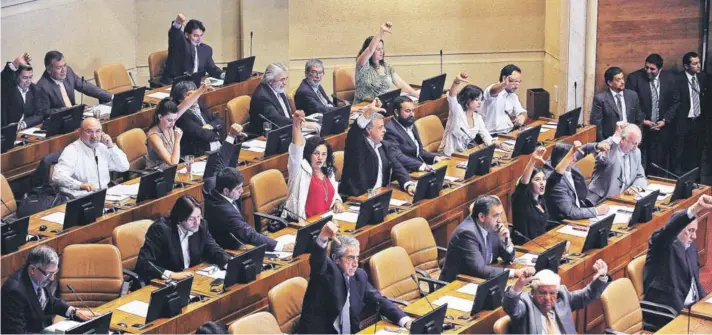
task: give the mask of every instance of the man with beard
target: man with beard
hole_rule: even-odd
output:
[[[610,67],[605,71],[604,76],[605,81],[609,89],[598,93],[594,96],[592,108],[590,115],[590,124],[597,127],[597,141],[600,142],[610,137],[616,132],[616,123],[622,121],[641,126],[645,118],[645,116],[640,108],[638,96],[634,91],[625,88],[625,82],[623,70],[618,67]]]
[[[224,72],[213,62],[213,51],[211,47],[203,43],[203,35],[206,29],[202,22],[194,19],[188,21],[182,33],[180,29],[187,18],[182,14],[178,14],[177,18],[172,23],[168,33],[169,40],[168,53],[165,68],[162,74],[161,82],[166,85],[170,85],[174,77],[183,75],[185,73],[191,74],[196,73],[205,74],[206,72],[212,77],[219,78],[224,77]]]
[[[384,140],[390,144],[389,148],[392,149],[391,156],[400,162],[408,172],[423,171],[428,171],[432,170],[431,164],[436,163],[445,158],[424,150],[423,145],[418,130],[414,127],[415,117],[415,106],[409,98],[402,96],[395,99],[393,103],[395,116],[386,126],[386,132]]]
[[[491,135],[506,133],[512,130],[514,126],[520,126],[524,124],[527,116],[527,112],[522,106],[516,92],[520,86],[522,81],[521,69],[512,63],[502,68],[498,82],[487,87],[484,92],[484,102],[481,114],[485,123],[486,128]]]
[[[74,197],[81,197],[99,189],[107,188],[110,181],[110,171],[124,172],[130,169],[126,154],[113,143],[111,137],[103,132],[101,123],[96,118],[87,118],[81,123],[81,127],[77,130],[79,139],[68,145],[62,153],[52,175],[52,183],[60,187],[61,191],[70,194]]]
[[[319,113],[324,114],[334,107],[321,84],[323,79],[324,71],[324,67],[322,61],[318,59],[311,59],[306,62],[305,69],[306,78],[303,79],[295,94],[295,104],[297,110],[302,110],[308,115]]]

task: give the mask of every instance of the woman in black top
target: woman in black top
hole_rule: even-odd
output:
[[[535,162],[542,166],[545,163],[543,157],[546,152],[545,147],[538,147],[532,155],[519,181],[516,186],[512,199],[512,209],[514,230],[512,236],[514,244],[520,245],[546,232],[547,224],[549,216],[546,206],[544,196],[546,189],[546,178],[543,170],[535,166]]]

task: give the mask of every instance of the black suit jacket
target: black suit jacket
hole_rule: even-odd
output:
[[[326,250],[315,241],[310,256],[310,278],[303,301],[301,318],[299,322],[298,333],[303,334],[335,334],[334,322],[340,314],[347,296],[346,280],[342,272],[336,263],[326,255]],[[352,333],[357,333],[360,329],[359,325],[361,312],[367,306],[378,302],[383,316],[395,323],[407,315],[378,292],[368,281],[368,277],[364,270],[357,269],[355,275],[349,279],[348,284],[350,295],[350,321]]]
[[[410,172],[418,171],[418,169],[424,162],[428,164],[433,164],[436,154],[423,150],[422,142],[417,129],[415,126],[412,127],[414,136],[419,146],[415,145],[406,131],[398,122],[394,117],[386,125],[386,132],[384,140],[389,142],[389,148],[394,150],[390,156],[393,157],[402,164],[404,168]]]
[[[231,233],[238,238],[241,242],[256,246],[265,244],[268,250],[274,250],[278,242],[259,233],[246,222],[239,210],[234,207],[229,201],[219,194],[218,190],[213,189],[205,197],[205,217],[208,222],[208,227],[211,234],[219,245],[225,249],[231,249],[236,250],[239,246],[237,242],[230,234]]]
[[[659,115],[659,120],[662,119],[668,125],[672,123],[675,117],[679,104],[679,93],[675,84],[675,76],[668,71],[661,71],[659,75],[659,101],[658,105]],[[626,83],[626,88],[634,91],[638,94],[640,106],[645,116],[645,120],[651,120],[652,114],[652,94],[648,77],[644,68],[631,73],[627,78]]]
[[[180,128],[184,133],[181,139],[181,155],[191,155],[198,156],[203,155],[206,151],[210,151],[210,142],[215,141],[219,141],[224,135],[224,120],[215,114],[203,108],[203,104],[199,103],[201,114],[206,123],[211,125],[213,129],[204,129],[200,119],[190,110],[185,112],[176,122],[176,126]]]
[[[5,126],[9,124],[18,122],[24,114],[24,121],[29,128],[42,122],[47,115],[41,114],[39,110],[39,95],[37,86],[32,82],[29,87],[24,101],[18,88],[16,78],[16,72],[11,70],[8,62],[1,73],[2,83],[2,107],[0,119],[1,126]]]
[[[448,243],[448,252],[446,256],[446,260],[440,276],[440,280],[451,282],[456,279],[457,275],[462,274],[487,279],[491,278],[504,271],[504,268],[491,266],[485,259],[485,242],[482,235],[471,216],[468,216],[454,231]],[[488,239],[493,261],[494,264],[500,256],[507,263],[511,263],[514,258],[514,249],[511,254],[505,250],[505,246],[496,232],[488,232]]]
[[[616,122],[621,121],[622,117],[618,114],[618,110],[616,102],[608,86],[605,91],[597,93],[594,97],[590,118],[590,124],[597,126],[597,142],[603,141],[614,134],[616,127]],[[641,126],[645,116],[640,107],[637,93],[628,89],[624,89],[623,93],[626,111],[626,119],[631,123]]]
[[[689,82],[684,70],[676,75],[676,87],[679,93],[680,104],[676,115],[676,119],[687,118],[691,107]],[[707,73],[699,73],[696,75],[700,89],[700,107],[701,117],[706,115],[705,109],[706,105],[706,89]]]
[[[176,272],[184,271],[183,256],[180,243],[178,225],[172,224],[165,218],[159,218],[148,229],[144,244],[140,249],[136,266],[136,272],[147,282],[154,278],[160,278],[164,270]],[[227,263],[229,256],[215,241],[208,230],[207,223],[202,221],[199,230],[189,237],[190,265],[191,267],[206,261],[223,267]],[[149,262],[156,266],[160,272],[150,265]]]
[[[373,148],[368,141],[364,131],[355,121],[351,126],[347,134],[344,152],[345,151],[344,164],[341,181],[339,185],[339,193],[351,196],[358,196],[363,194],[376,183],[378,170],[378,159],[376,155],[380,155],[382,163],[382,186],[387,186],[393,178],[397,180],[402,189],[411,178],[403,165],[391,156],[392,149],[387,148],[390,144],[384,140],[377,153]]]
[[[42,310],[37,294],[34,290],[31,280],[27,271],[27,267],[24,266],[12,275],[8,279],[2,287],[2,334],[40,333],[46,327],[52,324],[54,315],[58,315],[65,316],[69,307],[66,302],[51,295],[46,288],[43,289],[48,300],[44,310]]]
[[[185,36],[182,30],[174,27],[172,21],[171,26],[168,32],[168,54],[165,67],[160,80],[166,85],[171,84],[174,77],[182,75],[185,73],[193,74],[195,56],[193,45]],[[197,46],[198,68],[197,73],[204,74],[207,72],[211,77],[218,78],[222,75],[222,70],[214,63],[213,56],[213,50],[209,45],[202,43]]]
[[[100,88],[86,80],[83,81],[68,65],[66,78],[63,83],[68,96],[73,105],[77,105],[81,100],[75,99],[75,90],[97,99],[102,103],[110,102],[112,98],[112,94],[105,90]],[[36,84],[43,96],[39,101],[40,103],[39,109],[41,114],[48,116],[65,108],[64,100],[63,100],[59,86],[54,82],[45,70],[42,76]]]
[[[585,178],[577,167],[573,166],[571,169],[572,178],[574,182],[573,188],[563,176],[555,171],[552,172],[547,179],[546,192],[547,209],[549,209],[550,219],[556,221],[561,221],[565,219],[573,219],[573,220],[596,217],[595,209],[587,203],[588,191]],[[580,206],[576,206],[576,196],[578,196]]]
[[[664,304],[673,308],[677,311],[681,311],[684,306],[684,301],[687,296],[691,286],[691,281],[693,277],[697,285],[698,294],[699,298],[705,297],[706,293],[700,282],[699,274],[698,249],[694,242],[686,251],[683,245],[678,239],[678,234],[692,221],[687,214],[687,210],[680,210],[673,214],[665,226],[655,231],[649,239],[647,255],[644,270],[644,298],[649,301]]]
[[[324,114],[333,108],[325,105],[324,105],[307,81],[307,79],[303,79],[295,94],[295,106],[297,110],[303,110],[307,116],[308,115],[318,113]],[[319,85],[319,92],[324,96],[327,101],[329,101],[329,97],[321,85]]]
[[[264,83],[260,83],[256,88],[251,97],[250,108],[250,122],[248,132],[255,134],[264,134],[263,123],[266,122],[260,115],[269,120],[280,127],[283,127],[292,124],[290,103],[288,98],[284,93],[280,94],[288,113],[290,117],[285,116],[284,110],[282,108],[277,97],[269,86]]]

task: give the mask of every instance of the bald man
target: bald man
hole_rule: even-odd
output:
[[[637,125],[623,122],[618,122],[614,135],[602,142],[610,146],[609,152],[602,152],[597,154],[591,183],[589,185],[589,191],[587,199],[596,205],[608,197],[622,193],[633,195],[644,191],[647,186],[647,180],[641,158],[641,152],[638,147],[642,139],[641,130]]]
[[[78,132],[79,139],[67,146],[62,153],[52,175],[52,183],[60,187],[61,191],[70,194],[75,198],[83,196],[97,190],[107,188],[110,178],[109,171],[123,172],[129,169],[129,164],[126,154],[113,143],[111,137],[103,133],[101,124],[96,118],[88,118],[83,121]]]

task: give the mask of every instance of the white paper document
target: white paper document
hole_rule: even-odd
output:
[[[332,219],[335,220],[353,223],[356,223],[358,218],[359,213],[349,212],[344,212],[335,214],[334,215]]]
[[[128,185],[122,184],[111,187],[107,189],[107,196],[110,195],[120,195],[133,196],[137,196],[139,188],[140,183],[135,183]]]
[[[323,114],[321,113],[315,113],[310,115],[309,115],[304,118],[308,121],[316,122],[323,117]]]
[[[438,306],[442,305],[446,303],[448,304],[448,309],[452,309],[459,310],[465,312],[471,312],[473,303],[473,301],[452,296],[445,296],[433,301],[434,305]]]
[[[145,318],[147,315],[149,304],[145,302],[135,300],[130,302],[119,307],[118,310],[135,315]]]
[[[475,296],[476,294],[478,285],[474,283],[469,283],[456,290],[456,292]]]
[[[202,176],[204,173],[207,162],[206,159],[205,161],[195,162],[192,164],[191,169],[191,175],[198,176]],[[183,173],[181,174],[187,173],[187,168],[183,167],[185,168],[180,169],[178,173]]]
[[[574,226],[568,225],[557,230],[558,234],[559,233],[580,237],[586,237],[588,232],[586,231],[588,230],[585,231],[574,229]]]
[[[286,244],[295,243],[296,241],[296,235],[292,234],[288,234],[280,236],[274,239],[278,242],[279,242],[284,245]]]
[[[262,153],[265,151],[266,147],[266,141],[254,139],[253,140],[247,141],[242,143],[242,149],[254,152]]]
[[[445,176],[445,180],[449,181],[450,182],[457,182],[461,181],[461,179],[456,177],[450,176]]]
[[[43,220],[48,221],[62,225],[63,225],[65,216],[65,212],[56,212],[51,214],[50,214],[41,218]]]
[[[63,333],[72,328],[82,323],[79,322],[70,320],[62,320],[45,328],[42,333],[57,333],[55,332]]]
[[[615,214],[614,223],[615,224],[619,223],[623,223],[627,224],[630,220],[632,216],[634,209],[633,207],[616,205],[610,205],[607,213],[603,215],[600,215],[594,218],[588,219],[592,222],[596,222],[612,214]]]
[[[212,86],[223,86],[224,84],[224,80],[222,79],[215,78],[213,77],[209,77],[210,82]]]
[[[708,303],[712,304],[712,298],[710,298],[708,299],[703,302]]]
[[[513,263],[524,265],[533,265],[535,264],[534,259],[538,257],[538,255],[529,253],[527,253],[523,255],[514,259]]]
[[[550,128],[541,127],[540,129],[540,133],[544,133],[549,131],[552,129]]]
[[[402,206],[408,203],[408,201],[400,200],[392,198],[391,197],[389,204],[392,206]]]
[[[650,183],[645,190],[651,192],[657,190],[662,194],[668,195],[673,193],[675,187],[670,185],[666,185],[660,184]]]
[[[163,99],[170,96],[170,94],[169,93],[159,92],[155,92],[151,94],[146,95],[148,96],[147,97],[158,99]]]
[[[226,270],[221,270],[218,266],[214,265],[211,265],[207,267],[197,271],[196,270],[197,274],[209,277],[215,279],[224,279],[226,274]]]
[[[40,131],[41,129],[38,127],[31,127],[33,128],[29,128],[19,131],[19,134],[24,135],[34,136],[39,137],[45,138],[46,137],[46,133],[36,133],[36,131]]]
[[[553,125],[549,124],[546,124],[542,125],[542,128],[549,129],[556,129],[557,127],[557,125],[555,124]]]
[[[99,104],[97,105],[92,106],[85,111],[83,113],[84,116],[88,116],[92,117],[94,116],[94,112],[95,110],[99,110],[100,112],[100,116],[106,116],[111,114],[112,106],[109,105]]]
[[[399,330],[403,329],[402,330],[401,332],[397,332],[391,331],[384,329],[380,329],[374,334],[377,335],[383,335],[402,334],[408,334],[408,333],[407,329],[403,328],[399,328]]]

